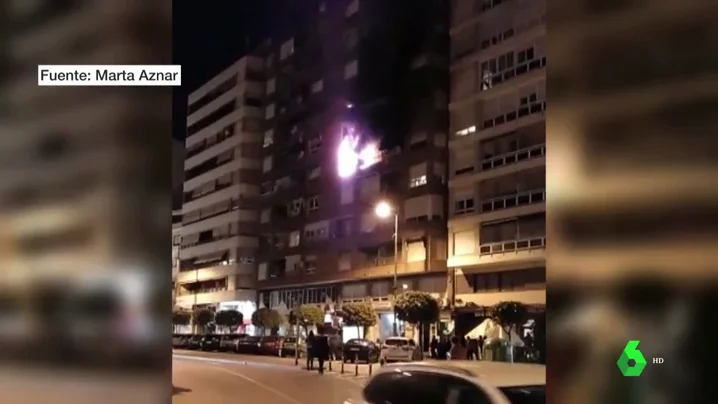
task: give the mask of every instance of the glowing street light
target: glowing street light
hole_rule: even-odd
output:
[[[399,254],[398,223],[399,225],[398,217],[398,213],[394,207],[389,203],[385,201],[380,201],[375,208],[375,214],[382,219],[387,219],[393,215],[394,219],[394,232],[393,236],[394,242],[394,262],[393,285],[393,315],[394,313],[393,330],[394,336],[397,336],[397,320],[395,304],[396,303],[398,288],[398,266]]]

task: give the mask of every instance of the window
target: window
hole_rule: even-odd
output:
[[[427,176],[425,175],[421,175],[421,176],[413,178],[410,179],[410,188],[413,188],[428,184],[427,183]]]
[[[273,158],[272,156],[268,156],[264,158],[262,168],[264,173],[268,172],[272,170],[273,162]]]
[[[294,53],[294,39],[289,39],[281,45],[280,50],[280,60],[283,60],[290,56]]]
[[[346,79],[350,79],[354,77],[358,74],[358,62],[359,61],[355,60],[345,65],[344,74],[344,78]]]
[[[475,201],[473,197],[465,197],[455,201],[454,204],[454,215],[458,215],[470,213],[475,211]]]
[[[318,210],[319,208],[318,196],[314,196],[307,199],[307,211],[309,212],[313,212]]]
[[[312,93],[317,93],[322,91],[323,89],[323,80],[318,80],[312,84],[311,89]]]
[[[243,264],[252,264],[255,262],[255,258],[251,256],[240,256],[238,260],[238,263]]]
[[[346,17],[349,17],[353,15],[359,11],[359,0],[353,0],[347,7],[345,14]]]
[[[535,52],[533,46],[528,48],[520,51],[516,53],[517,64],[518,63],[522,63],[527,62],[533,60],[535,56]]]
[[[322,139],[319,137],[315,138],[313,138],[308,141],[308,152],[311,154],[318,152],[321,149],[322,145]]]
[[[339,255],[338,262],[338,270],[341,271],[346,271],[351,269],[351,254],[349,253],[343,253]]]
[[[271,104],[267,106],[265,110],[265,119],[272,119],[275,115],[275,105],[273,104]]]
[[[354,188],[352,182],[348,182],[341,185],[341,194],[340,198],[341,200],[341,204],[344,205],[353,203],[354,199]]]
[[[452,152],[453,156],[452,157],[451,162],[453,166],[454,175],[459,175],[473,172],[474,168],[474,155],[473,151],[461,150],[462,151]]]
[[[289,247],[295,247],[299,246],[301,239],[301,235],[300,231],[292,231],[289,236]]]
[[[303,260],[306,273],[311,274],[315,272],[316,272],[316,262],[317,258],[316,255],[306,255]]]
[[[268,223],[270,220],[271,210],[269,209],[265,209],[261,211],[260,219],[260,223]]]
[[[263,147],[265,148],[271,146],[274,142],[274,131],[275,130],[272,129],[265,131],[263,141]]]
[[[321,167],[315,167],[310,170],[307,177],[309,180],[318,179],[321,175]]]
[[[180,245],[181,243],[181,239],[182,239],[181,235],[175,235],[173,238],[173,245],[176,246]]]
[[[424,221],[431,220],[436,217],[439,218],[443,216],[444,205],[443,198],[438,195],[423,195],[423,196],[407,199],[404,203],[403,210],[405,221]]]
[[[427,184],[427,163],[422,163],[417,165],[410,167],[409,174],[410,176],[409,187],[412,188],[418,187]]]
[[[266,95],[270,95],[274,93],[276,89],[276,80],[274,77],[267,82],[266,89]]]
[[[472,133],[475,133],[476,131],[476,126],[472,125],[472,126],[456,131],[456,136],[460,137],[462,136],[466,136]]]
[[[367,214],[362,215],[361,225],[361,229],[360,229],[362,233],[369,233],[373,232],[377,225],[378,219],[375,212],[365,213]]]
[[[267,267],[267,263],[260,263],[258,266],[258,280],[266,280],[267,278],[267,274],[268,270]]]

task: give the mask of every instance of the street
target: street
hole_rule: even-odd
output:
[[[283,404],[343,404],[347,399],[357,400],[361,399],[361,386],[366,377],[343,376],[338,372],[328,372],[322,375],[315,371],[311,372],[294,365],[294,360],[259,356],[175,351],[173,358],[173,404],[216,404],[244,402],[259,402]]]

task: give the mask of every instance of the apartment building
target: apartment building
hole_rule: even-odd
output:
[[[546,238],[545,215],[545,165],[546,143],[545,118],[546,103],[545,66],[545,2],[534,0],[484,0],[457,0],[452,3],[451,30],[451,83],[449,156],[449,264],[452,274],[453,302],[458,311],[469,311],[468,318],[473,318],[476,311],[501,301],[516,300],[534,306],[545,305],[545,254]]]
[[[181,237],[179,248],[179,271],[176,278],[177,289],[176,300],[178,306],[189,308],[204,307],[218,310],[229,308],[240,310],[248,321],[256,306],[256,270],[255,259],[258,242],[256,231],[258,220],[256,205],[259,189],[257,181],[261,164],[260,156],[262,119],[264,112],[261,107],[264,93],[263,74],[264,59],[249,55],[244,57],[214,77],[189,96],[184,174]]]
[[[356,1],[303,2],[304,15],[292,16],[302,22],[290,33],[277,39],[267,58],[267,76],[264,120],[259,250],[257,255],[259,304],[287,313],[298,304],[318,304],[330,312],[337,303],[370,301],[381,315],[379,324],[366,335],[383,338],[391,334],[395,325],[390,311],[393,294],[414,289],[428,291],[443,299],[446,291],[446,152],[448,119],[446,79],[448,50],[444,38],[448,31],[440,16],[448,14],[439,0],[413,9],[408,2],[368,2]],[[377,215],[375,208],[382,201],[388,208],[383,218]],[[393,239],[395,219],[398,226],[398,238]],[[346,329],[345,339],[355,330]]]

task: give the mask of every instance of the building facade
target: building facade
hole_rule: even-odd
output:
[[[457,0],[452,3],[451,30],[451,72],[449,192],[448,261],[452,279],[453,303],[458,311],[466,310],[473,319],[477,310],[507,300],[519,301],[534,306],[545,305],[545,255],[546,237],[545,214],[545,165],[546,143],[545,118],[546,103],[545,66],[545,2],[536,0],[490,1]],[[456,323],[458,328],[471,326]]]
[[[370,301],[381,315],[379,324],[367,333],[372,338],[389,336],[394,327],[390,304],[395,293],[413,289],[431,292],[442,298],[446,291],[446,149],[448,120],[447,97],[446,29],[440,15],[447,15],[440,1],[432,2],[401,20],[407,2],[365,2],[351,1],[303,3],[304,20],[294,30],[276,40],[267,55],[267,75],[262,148],[257,286],[259,304],[287,313],[299,304],[317,304],[330,311],[337,303]],[[385,218],[378,217],[374,208],[382,201],[390,207]],[[398,225],[398,238],[394,237],[395,218]]]
[[[256,268],[255,259],[258,242],[256,230],[258,216],[256,204],[259,193],[258,178],[260,166],[262,100],[264,92],[263,77],[263,59],[247,55],[207,82],[189,96],[184,174],[181,237],[179,248],[179,269],[176,279],[176,301],[178,306],[189,308],[206,307],[217,310],[231,308],[239,310],[248,321],[256,306]]]

